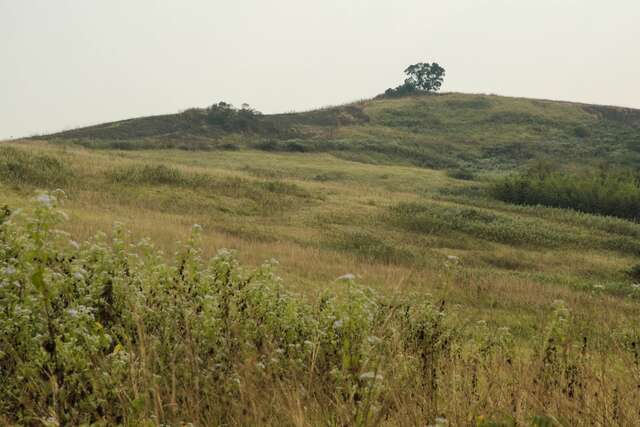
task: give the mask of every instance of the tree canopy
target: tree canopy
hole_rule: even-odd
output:
[[[409,66],[403,71],[407,76],[404,83],[394,88],[390,88],[385,91],[385,95],[390,96],[401,96],[411,94],[417,92],[424,92],[429,93],[436,92],[441,89],[445,74],[445,69],[436,62],[430,63],[421,62]]]

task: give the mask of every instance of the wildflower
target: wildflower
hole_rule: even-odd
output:
[[[265,365],[261,362],[257,362],[256,365],[256,367],[260,368],[258,369],[263,369],[263,370],[265,369]]]
[[[336,281],[351,281],[355,280],[356,276],[355,275],[351,273],[347,273],[337,278]]]
[[[448,255],[447,258],[449,261],[456,262],[457,262],[461,259],[457,256],[453,255]]]
[[[4,268],[3,273],[7,275],[8,276],[15,274],[17,271],[13,266],[9,266]]]
[[[598,289],[601,290],[605,289],[605,286],[603,285],[594,285],[594,287],[593,285],[594,289]]]
[[[73,277],[77,280],[83,280],[84,278],[83,274],[80,272],[75,272],[73,275]]]
[[[367,341],[371,344],[376,344],[382,341],[381,340],[381,339],[377,337],[373,336],[369,336],[367,339]]]
[[[436,426],[443,426],[448,425],[448,421],[446,418],[442,417],[436,417],[435,420]]]
[[[80,248],[80,245],[74,240],[69,240],[69,244],[75,249],[76,249],[76,250]]]
[[[53,202],[55,201],[55,197],[49,195],[44,193],[43,193],[38,195],[35,199],[39,202],[47,206],[47,207],[51,207]]]
[[[383,379],[383,376],[372,371],[367,372],[363,373],[358,377],[362,380],[379,380],[379,381]]]
[[[340,329],[342,327],[343,323],[343,321],[341,320],[336,320],[335,322],[334,320],[333,327],[335,329]]]
[[[68,309],[67,312],[71,317],[77,317],[78,315],[78,311],[74,309]]]

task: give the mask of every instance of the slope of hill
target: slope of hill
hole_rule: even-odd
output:
[[[72,424],[97,421],[137,425],[150,420],[178,425],[188,420],[203,425],[307,425],[320,425],[330,419],[341,425],[419,425],[445,418],[449,425],[593,425],[638,425],[640,312],[640,222],[543,206],[517,205],[497,200],[489,190],[495,179],[540,157],[558,160],[577,170],[603,162],[616,171],[638,166],[638,110],[476,95],[446,95],[373,100],[305,113],[255,116],[249,122],[212,120],[204,110],[111,123],[29,140],[0,143],[0,299],[16,309],[0,312],[0,337],[3,372],[39,372],[25,389],[18,374],[0,383],[0,425],[4,411],[31,419],[50,417],[55,409]],[[54,364],[46,337],[57,330],[63,352]],[[54,227],[53,195],[61,199],[69,219]],[[61,320],[49,329],[41,308],[48,307]],[[199,245],[188,236],[197,223]],[[274,267],[278,259],[278,280],[262,262]],[[228,250],[232,250],[245,267],[240,268]],[[66,411],[80,404],[85,411]]]
[[[243,131],[219,123],[211,124],[206,109],[192,109],[180,114],[146,117],[67,131],[45,137],[52,140],[76,142],[88,147],[126,149],[162,148],[219,149],[256,148],[266,151],[293,152],[327,152],[346,159],[370,162],[407,164],[435,168],[466,168],[485,170],[512,168],[534,158],[544,157],[570,159],[575,162],[591,162],[604,161],[638,167],[640,163],[640,110],[552,101],[450,93],[438,95],[405,97],[392,99],[380,98],[310,112],[255,116],[251,128]]]

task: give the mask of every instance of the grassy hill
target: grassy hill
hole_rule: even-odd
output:
[[[320,425],[400,425],[433,424],[443,416],[453,425],[594,425],[635,425],[640,419],[635,402],[640,398],[639,338],[640,298],[640,222],[540,205],[518,205],[499,200],[491,192],[494,180],[541,159],[563,162],[563,171],[638,168],[640,159],[640,110],[480,95],[444,94],[368,101],[303,113],[252,116],[248,122],[211,120],[206,109],[105,124],[32,139],[0,143],[0,205],[35,216],[8,222],[0,237],[0,273],[16,270],[14,281],[32,285],[36,303],[64,313],[70,303],[93,307],[121,347],[92,347],[85,359],[69,361],[78,395],[57,394],[49,379],[34,379],[28,397],[0,399],[0,424],[5,407],[43,418],[54,393],[63,408],[81,398],[86,410],[109,423],[120,417],[133,424],[153,419],[176,424],[192,420],[204,425]],[[64,189],[62,208],[69,216],[46,241],[48,213],[33,197],[38,191]],[[103,284],[111,276],[121,289],[118,321],[104,309]],[[60,277],[60,304],[41,296],[37,265],[52,284]],[[202,318],[198,301],[234,301],[230,313],[215,308]],[[46,354],[35,341],[22,356],[34,364],[47,362]],[[274,257],[281,280],[252,271]],[[7,326],[17,317],[0,317],[0,332],[19,340],[22,329]],[[98,363],[122,384],[95,377],[83,367]],[[206,264],[222,247],[235,251],[245,270],[224,256]],[[226,275],[228,288],[205,289],[208,278]],[[90,270],[101,279],[79,286],[76,275]],[[90,322],[82,325],[98,344],[105,333]],[[57,249],[57,239],[78,241],[81,249]],[[189,238],[193,223],[201,225],[197,252]],[[182,293],[184,283],[196,283],[196,294]],[[227,329],[207,323],[207,319],[236,324]],[[230,358],[207,364],[212,351]],[[3,284],[0,297],[19,295]],[[84,384],[91,382],[95,395],[86,396]],[[185,336],[188,325],[195,341],[176,339]],[[85,340],[63,340],[85,349]],[[0,352],[0,366],[7,366],[8,354]],[[188,239],[191,250],[175,244]],[[348,333],[339,332],[341,324],[349,325]]]
[[[63,132],[46,138],[79,143],[89,147],[127,149],[159,148],[220,149],[254,148],[266,151],[293,152],[325,152],[350,160],[404,164],[441,169],[461,167],[482,171],[518,167],[528,160],[543,157],[569,159],[574,162],[593,162],[604,161],[636,167],[640,164],[640,110],[549,101],[451,93],[439,95],[373,99],[348,105],[300,113],[255,116],[255,126],[248,131],[241,132],[208,123],[206,109],[192,109],[183,113],[134,119]]]

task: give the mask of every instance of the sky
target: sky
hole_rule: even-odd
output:
[[[224,101],[240,106],[244,102],[265,113],[298,111],[370,98],[402,82],[404,67],[415,62],[439,62],[447,71],[442,91],[494,94],[573,101],[640,108],[640,0],[625,0],[279,0],[0,0],[0,139],[53,132],[98,123],[148,115],[171,113]]]

